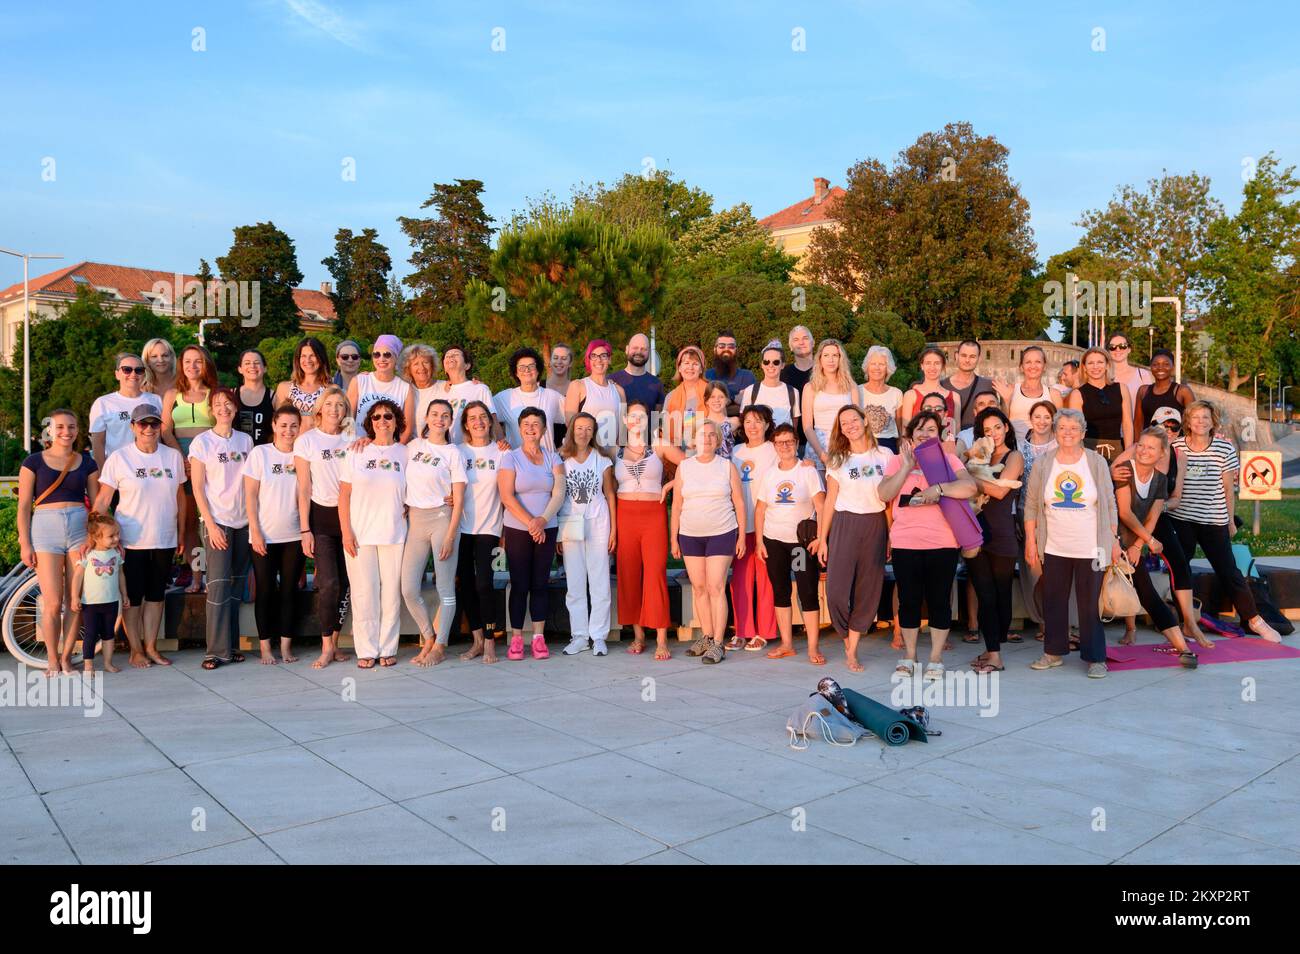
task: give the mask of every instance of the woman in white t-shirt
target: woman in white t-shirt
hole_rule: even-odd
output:
[[[550,425],[543,436],[542,446],[553,451],[562,442],[565,431],[564,400],[558,392],[542,386],[540,371],[544,363],[539,353],[533,348],[522,348],[515,351],[509,359],[510,376],[517,382],[517,387],[498,392],[493,399],[499,431],[510,447],[519,447],[523,443],[518,424],[519,416],[529,407],[537,407],[544,412]]]
[[[350,408],[345,392],[339,387],[331,385],[316,400],[313,411],[314,427],[299,435],[294,445],[295,468],[298,487],[297,506],[298,527],[304,555],[314,561],[313,587],[315,594],[315,612],[321,628],[322,653],[311,667],[320,669],[335,661],[347,661],[352,655],[338,650],[338,638],[346,617],[349,601],[349,583],[338,508],[340,467],[354,438],[351,427]]]
[[[586,651],[590,641],[594,656],[607,656],[607,639],[610,628],[610,556],[616,546],[614,478],[612,464],[596,436],[600,425],[593,414],[582,410],[570,421],[560,455],[564,462],[565,478],[565,499],[560,511],[558,541],[567,580],[566,605],[569,617],[571,640],[563,652],[571,656]]]
[[[274,640],[279,637],[282,660],[287,663],[296,661],[291,645],[297,622],[296,606],[297,586],[305,561],[299,527],[298,488],[294,450],[301,424],[301,414],[293,405],[287,404],[275,409],[272,419],[273,442],[255,447],[249,455],[243,471],[253,569],[256,587],[255,610],[262,665],[275,665]]]
[[[696,455],[681,462],[673,481],[665,491],[672,488],[674,497],[670,527],[671,555],[684,561],[690,582],[695,614],[702,633],[687,651],[687,655],[702,656],[705,663],[719,663],[725,658],[724,638],[728,613],[725,588],[732,560],[745,556],[747,530],[745,501],[738,471],[717,453],[722,437],[716,422],[703,420],[696,431]]]
[[[493,403],[491,389],[479,381],[470,379],[469,373],[473,366],[470,352],[463,345],[451,345],[445,348],[443,358],[443,368],[448,378],[435,384],[435,396],[447,399],[453,410],[453,424],[449,439],[454,443],[462,443],[465,438],[463,415],[470,402],[479,401],[491,410]]]
[[[361,372],[349,383],[347,395],[349,405],[353,410],[355,419],[360,422],[366,419],[369,407],[376,401],[385,398],[393,402],[403,414],[407,429],[399,433],[398,438],[403,442],[410,438],[413,427],[415,408],[415,394],[410,384],[396,374],[403,346],[401,340],[394,335],[382,334],[376,340],[371,354],[374,372]]]
[[[768,658],[777,659],[794,656],[792,627],[791,576],[797,584],[801,614],[807,640],[809,661],[816,666],[826,663],[818,647],[820,624],[818,541],[816,527],[821,523],[825,493],[820,475],[816,468],[798,460],[798,434],[791,424],[781,424],[774,429],[772,441],[777,457],[777,463],[765,471],[754,492],[757,547],[759,556],[765,565],[772,593],[781,645],[768,652]]]
[[[240,608],[250,562],[249,523],[245,502],[243,470],[247,458],[254,446],[252,436],[233,428],[239,409],[234,391],[219,387],[211,393],[209,404],[215,423],[211,429],[194,438],[189,449],[191,479],[196,503],[202,523],[207,578],[206,651],[202,667],[211,670],[223,663],[241,662],[244,658],[238,647]]]
[[[899,423],[898,418],[903,398],[902,391],[887,382],[897,370],[896,362],[889,348],[875,344],[868,349],[863,362],[865,381],[860,393],[862,404],[866,413],[869,428],[872,432],[878,445],[894,453],[898,452]]]
[[[414,416],[415,425],[412,430],[412,439],[418,436],[427,419],[427,413],[430,402],[437,396],[437,375],[441,364],[436,349],[422,343],[414,343],[405,346],[402,350],[398,373],[400,377],[411,384],[414,394]]]
[[[775,609],[772,590],[765,564],[758,552],[756,531],[748,529],[745,554],[733,563],[731,575],[731,593],[734,616],[734,635],[727,645],[728,650],[762,651],[777,634]],[[736,444],[732,449],[731,460],[739,475],[745,503],[747,529],[755,527],[756,488],[763,477],[777,462],[777,453],[770,439],[774,427],[771,410],[765,405],[753,405],[743,410],[741,428],[746,442]]]
[[[161,443],[162,418],[154,405],[142,403],[131,412],[134,441],[111,454],[101,472],[99,489],[93,509],[107,514],[115,492],[119,495],[115,516],[121,528],[121,542],[126,552],[123,569],[126,580],[129,605],[123,611],[123,624],[131,646],[130,661],[135,668],[172,664],[157,650],[157,639],[163,619],[163,602],[174,559],[185,556],[185,464],[177,450]]]
[[[444,661],[453,621],[456,615],[455,572],[458,553],[458,542],[466,488],[465,466],[460,449],[448,441],[452,418],[451,404],[443,399],[435,397],[428,405],[426,417],[417,437],[408,444],[408,465],[405,496],[408,512],[408,529],[402,562],[402,592],[408,611],[420,629],[421,651],[412,662],[419,666],[436,665]],[[431,552],[434,560],[434,577],[440,603],[436,636],[432,632],[430,611],[422,596],[424,574]]]
[[[847,407],[838,412],[830,438],[826,466],[827,495],[818,529],[818,558],[827,571],[825,593],[832,624],[846,639],[846,662],[851,672],[864,670],[856,655],[861,634],[870,630],[877,616],[885,571],[888,528],[885,512],[887,503],[896,495],[903,479],[885,478],[885,470],[895,454],[878,446],[861,408]]]
[[[406,446],[397,440],[399,434],[410,431],[401,408],[386,396],[369,404],[363,426],[370,441],[364,448],[348,453],[340,465],[339,519],[352,594],[353,634],[360,669],[395,666],[400,634],[402,557],[407,530],[404,505],[408,459]]]
[[[473,637],[473,646],[459,657],[466,660],[481,656],[485,664],[496,663],[494,632],[501,628],[495,592],[493,562],[501,546],[503,511],[497,480],[499,465],[503,452],[492,438],[493,419],[490,409],[482,401],[471,401],[461,412],[467,439],[458,446],[462,454],[467,483],[460,528],[460,540],[456,578],[457,618],[462,612]]]

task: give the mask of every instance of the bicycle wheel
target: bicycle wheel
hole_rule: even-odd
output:
[[[40,636],[40,619],[41,615],[39,579],[33,574],[17,587],[5,604],[0,624],[5,644],[9,650],[19,661],[32,668],[47,669],[48,665],[46,647]]]

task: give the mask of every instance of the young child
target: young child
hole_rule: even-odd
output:
[[[102,643],[104,671],[115,673],[121,671],[111,663],[120,601],[126,601],[125,579],[121,571],[123,561],[119,549],[120,527],[112,516],[92,512],[87,518],[87,530],[91,548],[74,567],[71,588],[71,606],[73,613],[81,611],[83,631],[83,668],[86,673],[94,671],[93,661],[96,643]]]

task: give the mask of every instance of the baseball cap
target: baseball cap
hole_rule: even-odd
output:
[[[131,423],[137,423],[149,420],[153,420],[161,423],[161,415],[155,406],[147,402],[136,405],[133,409],[131,415]]]
[[[1153,425],[1161,425],[1170,420],[1173,420],[1181,425],[1181,412],[1175,408],[1168,406],[1162,406],[1156,410],[1152,416],[1151,421]]]

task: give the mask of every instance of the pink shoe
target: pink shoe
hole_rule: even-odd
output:
[[[511,637],[508,649],[507,656],[507,660],[522,660],[524,657],[524,645],[522,636],[519,635]]]
[[[549,657],[549,652],[543,635],[534,635],[531,646],[532,655],[534,659],[545,659]],[[522,645],[520,651],[520,658],[522,658]]]

